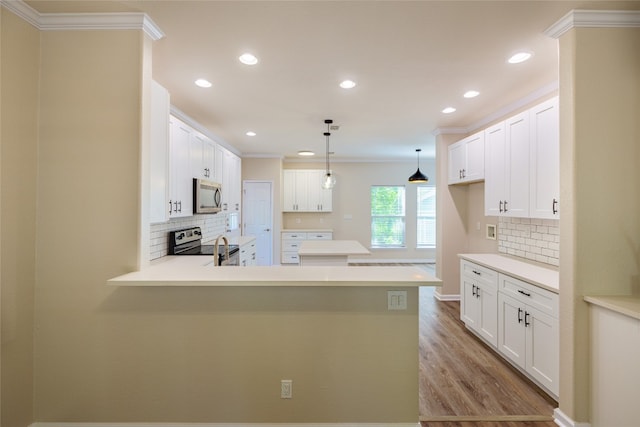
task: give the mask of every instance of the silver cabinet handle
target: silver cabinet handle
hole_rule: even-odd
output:
[[[504,212],[507,212],[508,208],[507,210],[507,201],[504,201]]]
[[[558,206],[558,200],[554,198],[552,202],[552,212],[554,215],[558,213],[557,204]]]
[[[503,201],[499,201],[499,212],[502,213],[503,211]]]
[[[169,215],[171,215],[172,211],[172,202],[173,201],[169,200]]]

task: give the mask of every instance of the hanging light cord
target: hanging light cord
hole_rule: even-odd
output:
[[[330,119],[326,119],[325,122],[327,125],[327,130],[324,134],[326,138],[326,175],[330,175],[330,164],[329,157],[330,153],[329,148],[329,138],[331,134],[330,131],[330,125],[334,121]]]

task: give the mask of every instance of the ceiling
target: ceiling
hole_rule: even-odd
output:
[[[435,156],[433,130],[445,128],[475,129],[496,111],[502,111],[535,93],[553,88],[558,79],[557,40],[545,36],[543,32],[571,9],[605,9],[640,8],[639,2],[585,1],[187,1],[26,1],[39,12],[90,12],[141,11],[147,13],[166,35],[153,45],[153,77],[171,92],[171,103],[245,156],[279,156],[296,159],[298,150],[315,150],[317,160],[324,161],[326,119],[333,119],[339,129],[331,132],[330,145],[334,160],[392,160],[415,159],[415,149],[422,148],[425,157]],[[512,65],[505,60],[519,49],[535,53],[528,62]],[[248,66],[237,61],[243,52],[251,52],[260,59],[258,65]],[[209,89],[197,88],[193,81],[202,77],[214,83]],[[337,85],[347,78],[358,84],[348,91]],[[476,98],[464,99],[462,94],[471,88],[481,93]],[[453,106],[458,111],[443,115],[443,108]],[[251,137],[244,134],[250,130],[257,134]]]

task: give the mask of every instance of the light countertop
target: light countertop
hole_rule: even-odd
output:
[[[362,244],[355,240],[309,240],[307,241],[303,241],[298,252],[299,256],[338,256],[361,255],[370,255],[370,251],[365,248]]]
[[[211,257],[203,256],[168,256],[137,272],[133,272],[116,277],[107,281],[108,286],[217,286],[300,287],[327,286],[346,287],[400,287],[441,286],[441,281],[419,267],[407,266],[316,266],[273,266],[239,267],[229,266],[219,267],[213,266]]]
[[[640,320],[640,296],[585,296],[584,300],[591,304],[608,309],[635,319]]]
[[[551,266],[545,267],[540,265],[518,260],[511,257],[495,254],[458,254],[459,257],[499,272],[535,285],[555,293],[559,293],[559,274],[557,270]]]
[[[314,232],[333,232],[333,230],[331,229],[283,229],[282,228],[281,233],[290,232],[296,232],[300,233],[309,232],[313,233]]]

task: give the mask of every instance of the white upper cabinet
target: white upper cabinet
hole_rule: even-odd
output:
[[[524,112],[508,119],[503,122],[489,128],[485,131],[485,215],[493,215],[515,217],[527,217],[529,213],[529,123],[528,112]]]
[[[223,156],[222,169],[222,212],[240,212],[241,208],[241,159],[229,150],[223,148],[222,151]]]
[[[170,181],[169,202],[170,206],[170,217],[178,217],[191,216],[193,213],[193,196],[192,191],[193,185],[190,156],[190,145],[192,129],[182,121],[172,116],[170,116],[170,167],[169,171]]]
[[[450,146],[448,150],[449,154],[448,177],[448,184],[458,184],[475,182],[483,180],[485,176],[484,165],[485,158],[484,151],[485,139],[484,132],[478,132]]]
[[[322,182],[325,172],[324,170],[293,170],[291,169],[283,171],[283,212],[332,212],[332,190],[326,190],[321,187]]]
[[[559,131],[558,98],[556,97],[512,117],[485,130],[485,215],[498,216],[540,218],[559,218]]]
[[[503,214],[503,198],[507,191],[506,186],[506,179],[507,175],[506,168],[506,146],[505,125],[504,121],[490,127],[485,130],[485,215],[490,216],[495,216]]]
[[[529,217],[529,112],[524,112],[513,117],[505,121],[506,143],[506,168],[507,174],[505,178],[507,186],[507,191],[504,195],[503,214],[512,217]]]
[[[530,217],[535,218],[559,219],[559,123],[558,98],[555,97],[535,107],[530,110]]]
[[[169,123],[170,97],[168,91],[156,82],[152,80],[151,95],[151,105],[150,114],[151,118],[150,139],[150,173],[149,178],[150,198],[149,217],[150,223],[166,222],[169,217],[169,142],[170,136]]]
[[[213,181],[215,176],[215,164],[216,144],[211,140],[202,134],[194,130],[191,135],[190,144],[190,157],[192,173],[193,178],[205,179]]]

